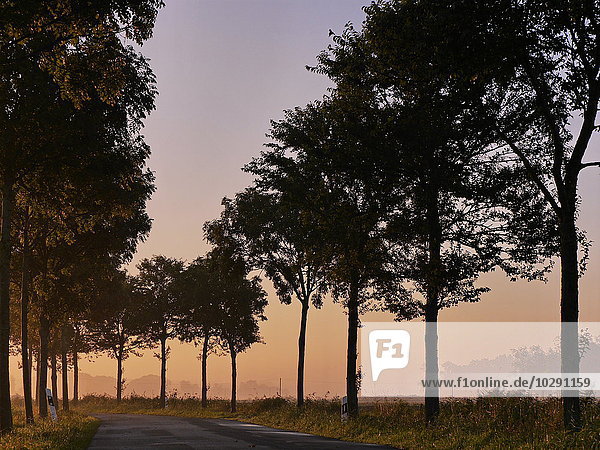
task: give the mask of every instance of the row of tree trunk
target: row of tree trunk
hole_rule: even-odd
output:
[[[69,354],[68,340],[66,338],[67,330],[64,326],[61,333],[61,346],[59,355],[55,354],[49,355],[50,325],[48,318],[40,317],[40,348],[37,356],[35,388],[35,399],[38,405],[39,416],[43,418],[48,417],[48,408],[45,390],[48,384],[48,370],[50,366],[50,384],[55,403],[59,404],[58,387],[58,356],[61,361],[61,388],[62,410],[69,410],[69,384],[68,380]],[[22,369],[23,391],[27,423],[34,423],[33,400],[32,378],[34,353],[32,349],[27,347],[27,334],[24,333],[25,338],[22,344]],[[73,368],[73,405],[79,401],[79,381],[78,354],[76,350],[71,353]],[[26,325],[22,328],[26,329]]]

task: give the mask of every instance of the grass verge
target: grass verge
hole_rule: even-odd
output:
[[[24,414],[22,410],[15,409],[14,414],[14,427],[13,431],[0,438],[0,449],[41,449],[82,450],[87,448],[101,421],[78,412],[59,412],[59,420],[55,422],[49,419],[41,419],[37,418],[34,424],[25,426]]]
[[[439,422],[435,427],[426,428],[423,419],[422,405],[399,401],[376,403],[362,408],[360,417],[342,424],[339,414],[339,400],[309,399],[303,409],[299,410],[291,401],[281,398],[267,398],[239,403],[237,413],[229,413],[227,400],[211,400],[208,407],[203,410],[197,398],[170,398],[167,409],[160,409],[158,399],[135,397],[125,399],[119,404],[112,398],[101,396],[90,396],[79,402],[80,411],[87,413],[98,412],[148,414],[206,418],[225,418],[357,442],[382,444],[402,448],[600,448],[600,402],[592,400],[582,400],[586,427],[580,433],[568,434],[562,430],[560,401],[556,399],[486,398],[471,400],[456,400],[444,402]]]

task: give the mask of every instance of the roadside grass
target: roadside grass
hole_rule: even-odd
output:
[[[0,438],[0,449],[36,449],[82,450],[87,448],[101,422],[97,419],[74,411],[65,412],[59,411],[59,420],[55,423],[50,418],[43,420],[37,417],[34,424],[25,426],[24,410],[17,408],[13,409],[14,427],[10,433]]]
[[[423,421],[423,405],[399,401],[379,402],[362,406],[360,417],[344,422],[340,420],[339,399],[330,400],[309,398],[304,408],[298,410],[293,401],[282,398],[267,398],[239,402],[237,413],[228,412],[229,404],[227,400],[211,400],[207,408],[203,409],[198,398],[170,398],[166,409],[160,409],[158,398],[130,397],[118,404],[115,399],[104,396],[88,396],[79,402],[79,410],[88,414],[93,412],[168,415],[188,417],[233,419],[277,428],[303,432],[350,441],[380,444],[403,448],[600,448],[600,404],[597,400],[582,399],[585,424],[583,431],[571,434],[562,431],[561,407],[559,399],[496,398],[463,399],[443,402],[439,423],[435,426],[426,428]]]

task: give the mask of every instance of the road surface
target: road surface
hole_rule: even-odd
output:
[[[295,448],[318,449],[383,449],[388,447],[347,442],[301,433],[275,429],[257,425],[221,419],[205,419],[164,416],[118,414],[95,414],[102,422],[89,447],[94,450],[107,449],[234,449],[250,448],[263,449],[286,449]]]

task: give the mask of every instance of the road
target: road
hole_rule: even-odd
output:
[[[384,449],[390,447],[354,443],[325,438],[308,434],[275,429],[257,425],[222,419],[205,419],[164,416],[118,414],[95,414],[102,422],[89,447],[94,450],[109,449],[237,449],[245,448],[272,449],[308,448],[313,449]]]

